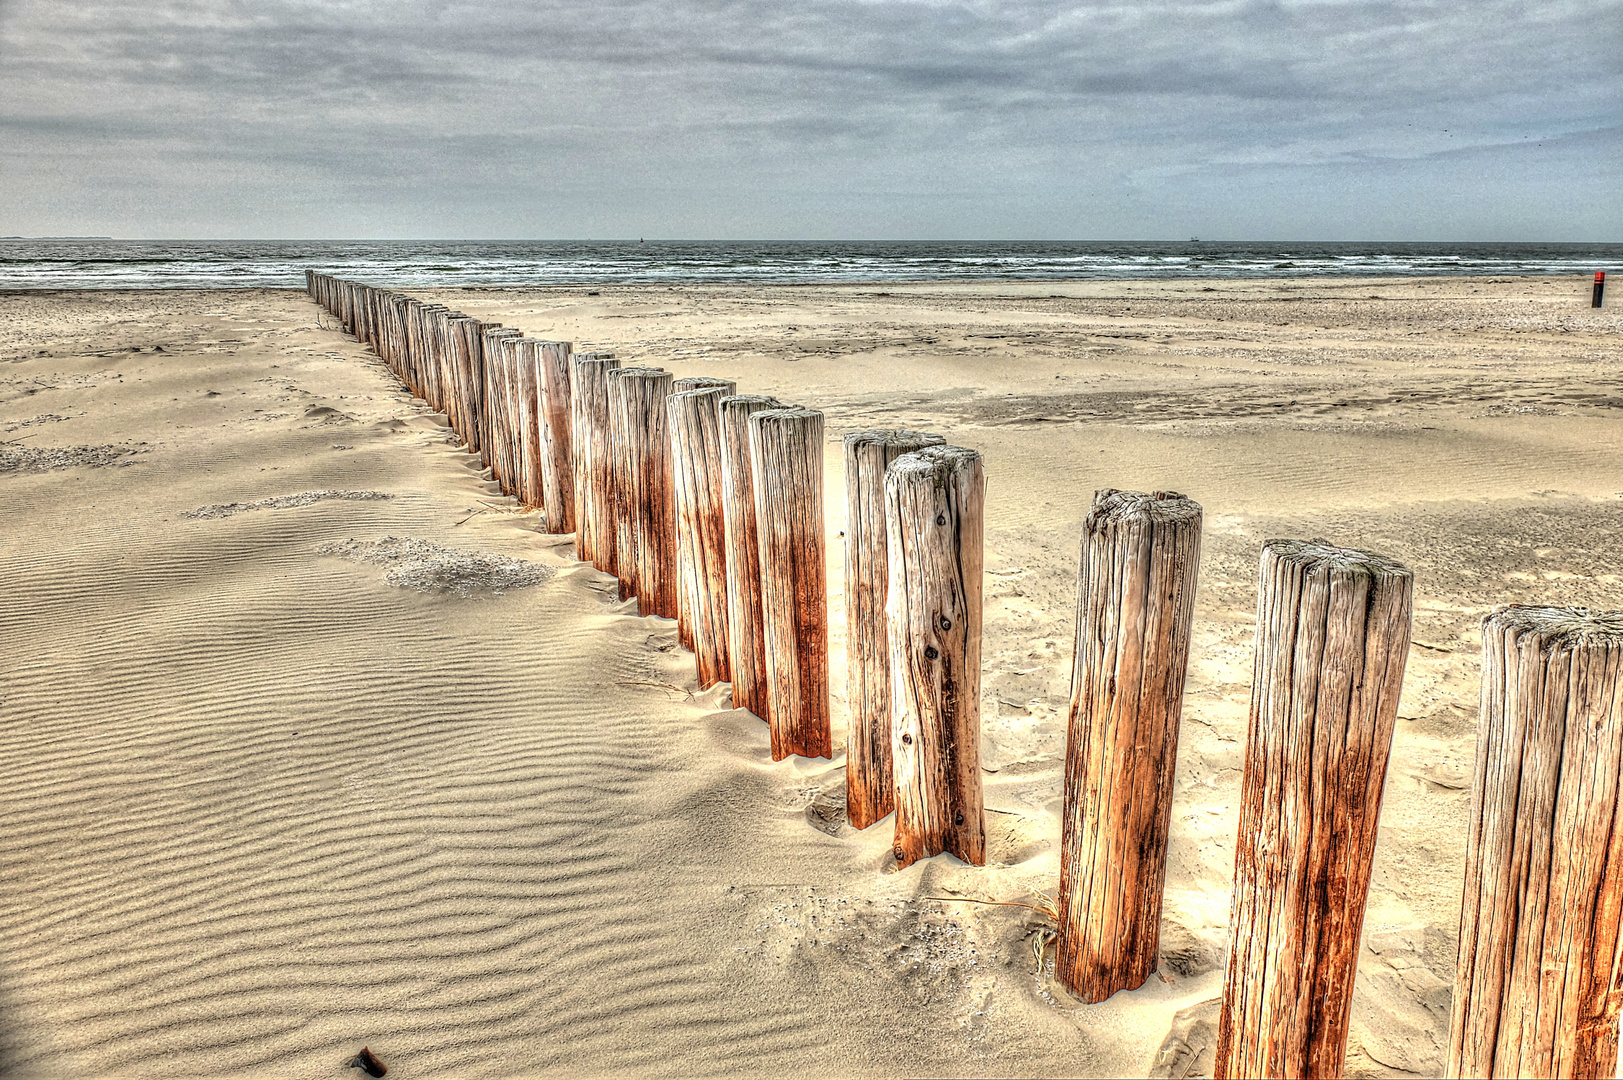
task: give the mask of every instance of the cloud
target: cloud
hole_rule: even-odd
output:
[[[191,235],[360,226],[394,235],[449,235],[475,221],[496,235],[592,235],[594,230],[763,236],[840,235],[847,222],[907,221],[903,235],[1160,235],[1151,208],[1192,176],[1234,179],[1200,234],[1221,234],[1224,219],[1264,228],[1270,179],[1304,167],[1326,170],[1387,164],[1411,174],[1465,149],[1524,160],[1523,144],[1569,139],[1609,128],[1623,109],[1623,51],[1615,48],[1623,2],[1409,2],[1405,0],[1251,0],[1088,3],[908,0],[685,0],[458,4],[415,2],[111,3],[15,0],[0,7],[0,178],[17,195],[0,231],[137,231]],[[1616,210],[1547,220],[1544,230],[1620,235]],[[1505,167],[1505,188],[1487,203],[1515,206],[1519,168]],[[1446,191],[1406,185],[1417,210]],[[897,198],[951,209],[896,214]],[[1560,161],[1579,170],[1603,164],[1578,152]],[[369,201],[361,218],[328,209]]]

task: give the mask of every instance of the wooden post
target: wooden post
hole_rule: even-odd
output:
[[[777,399],[761,396],[739,395],[723,397],[719,402],[723,448],[722,487],[727,575],[728,666],[731,675],[733,704],[767,721],[770,717],[769,695],[761,598],[761,574],[748,419],[753,413],[785,407]]]
[[[1481,707],[1447,1075],[1451,1077],[1611,1078],[1617,1075],[1620,1006],[1623,1002],[1623,826],[1623,613],[1570,608],[1512,606],[1498,608],[1484,620]]]
[[[1603,301],[1605,282],[1605,273],[1602,271],[1597,271],[1594,277],[1592,293],[1592,308],[1599,308],[1603,306]]]
[[[519,342],[523,337],[522,331],[515,330],[500,340],[502,366],[498,371],[501,379],[498,400],[502,401],[502,442],[498,443],[502,451],[503,476],[497,477],[506,493],[524,503],[523,373],[523,362],[519,361]]]
[[[497,345],[497,366],[495,370],[496,401],[497,459],[499,466],[496,475],[501,490],[509,495],[521,498],[520,477],[519,386],[518,342],[521,337],[521,330],[497,331],[493,337]]]
[[[513,330],[503,330],[500,323],[482,323],[480,327],[480,369],[482,381],[481,396],[483,407],[480,418],[482,457],[484,465],[492,469],[492,477],[499,477],[499,467],[497,462],[500,400],[498,395],[500,362],[500,338],[518,333]]]
[[[540,497],[545,509],[547,531],[554,534],[574,532],[577,528],[576,494],[574,473],[572,427],[571,342],[542,342],[538,360],[539,394],[538,412],[540,432]]]
[[[531,339],[522,338],[512,340],[513,362],[515,449],[515,492],[523,504],[546,511],[541,476],[541,439],[539,409],[540,382],[539,377],[541,342]]]
[[[732,394],[732,384],[678,391],[669,398],[679,569],[686,600],[680,608],[690,621],[698,684],[702,690],[729,678],[727,616],[727,573],[722,471],[721,399]]]
[[[578,559],[591,562],[598,570],[608,573],[617,572],[614,485],[614,463],[609,404],[609,373],[620,366],[612,354],[584,353],[572,357],[571,431],[573,444],[577,514],[576,549]]]
[[[827,609],[823,499],[823,412],[803,408],[758,411],[748,417],[761,574],[765,665],[767,669],[772,756],[775,761],[796,753],[808,757],[832,756],[829,704]]]
[[[666,400],[671,391],[672,375],[654,367],[614,368],[609,377],[612,437],[616,453],[617,560],[623,598],[637,596],[639,614],[676,618],[677,608],[676,546],[669,433]]]
[[[1385,775],[1410,639],[1413,577],[1407,568],[1371,553],[1333,547],[1322,541],[1272,540],[1264,545],[1261,561],[1253,686],[1229,929],[1230,944],[1216,1050],[1215,1077],[1310,1076],[1339,1077],[1342,1073],[1355,974]]]
[[[900,430],[865,430],[844,437],[844,468],[846,489],[845,576],[847,627],[848,691],[851,707],[846,756],[847,816],[854,828],[865,829],[895,809],[895,781],[891,755],[891,724],[890,663],[885,609],[889,569],[885,509],[884,477],[889,464],[905,453],[945,442],[940,435]]]
[[[1119,990],[1141,987],[1159,966],[1159,934],[1181,710],[1189,654],[1200,553],[1202,507],[1180,494],[1165,492],[1149,494],[1106,489],[1097,492],[1083,530],[1064,793],[1056,977],[1088,1003],[1102,1002]]]
[[[985,821],[980,765],[980,709],[984,512],[984,468],[977,451],[940,445],[903,455],[885,473],[888,573],[887,621],[892,703],[892,751],[897,791],[893,850],[900,868],[946,850],[972,866],[985,864]]]
[[[699,502],[704,496],[691,495],[686,488],[689,478],[685,471],[676,427],[677,413],[672,411],[669,420],[673,443],[673,503],[677,534],[678,598],[678,638],[683,647],[698,653],[694,627],[698,587],[698,562],[694,549],[695,540],[685,531],[692,522]],[[700,389],[718,389],[724,391],[723,396],[736,394],[736,384],[729,380],[692,376],[675,379],[671,396]],[[688,517],[684,519],[684,506],[690,507]],[[673,411],[676,405],[668,401],[668,405]]]
[[[482,361],[482,323],[477,319],[465,315],[452,320],[453,335],[452,344],[456,354],[456,361],[463,397],[464,428],[461,432],[467,451],[484,457],[482,419],[484,407]]]

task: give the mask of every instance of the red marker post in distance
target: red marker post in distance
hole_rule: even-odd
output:
[[[1592,307],[1597,308],[1602,307],[1605,282],[1605,271],[1596,271],[1594,281],[1592,299]]]

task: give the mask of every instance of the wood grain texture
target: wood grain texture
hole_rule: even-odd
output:
[[[1159,966],[1160,925],[1179,730],[1199,568],[1202,508],[1176,492],[1139,493],[1107,489],[1098,491],[1083,527],[1064,792],[1056,977],[1086,1002],[1102,1002],[1118,991],[1142,986]]]
[[[516,439],[513,429],[514,411],[514,385],[516,374],[514,361],[515,341],[521,335],[515,330],[500,330],[487,333],[487,342],[490,349],[492,380],[491,406],[493,434],[493,476],[503,494],[514,495]]]
[[[518,331],[487,323],[481,333],[484,408],[481,417],[484,446],[483,463],[492,470],[492,476],[500,484],[506,448],[503,439],[505,400],[502,392],[505,387],[502,340],[517,335]]]
[[[694,625],[694,608],[698,586],[697,567],[683,534],[684,524],[682,513],[684,494],[683,489],[687,479],[681,470],[681,458],[676,452],[675,440],[676,433],[673,425],[673,494],[678,542],[677,555],[678,581],[678,637],[682,647],[697,653]],[[700,389],[722,389],[728,396],[737,393],[734,381],[702,376],[689,376],[674,379],[672,390],[674,394]],[[670,419],[674,426],[675,418],[674,412]]]
[[[889,582],[886,612],[891,675],[892,754],[896,783],[894,852],[899,868],[944,851],[976,866],[985,865],[985,821],[980,765],[980,706],[984,528],[984,466],[977,451],[938,445],[903,455],[888,467],[885,484]]]
[[[621,365],[610,353],[580,353],[572,358],[571,432],[573,441],[577,516],[576,541],[577,558],[589,562],[600,571],[613,574],[617,570],[614,488],[614,464],[609,405],[609,373]]]
[[[541,440],[539,406],[540,382],[539,374],[541,341],[523,338],[514,341],[515,390],[516,462],[515,493],[524,505],[546,510],[541,479]]]
[[[772,755],[775,761],[794,754],[810,757],[832,756],[829,700],[828,635],[823,498],[823,414],[816,409],[790,408],[756,412],[748,417],[761,575],[765,666],[767,672]]]
[[[675,391],[668,400],[673,459],[673,483],[677,529],[680,584],[684,597],[679,611],[689,622],[698,686],[703,689],[729,679],[727,620],[727,571],[722,481],[722,456],[720,399],[732,394],[732,383]],[[690,380],[677,380],[678,386]]]
[[[1215,1070],[1218,1077],[1299,1076],[1337,1077],[1342,1075],[1357,960],[1385,776],[1410,640],[1413,582],[1409,569],[1371,553],[1333,547],[1323,541],[1271,540],[1264,545],[1261,559],[1253,686],[1229,927],[1230,949],[1220,1016]]]
[[[764,625],[761,604],[761,574],[748,420],[753,413],[785,407],[776,398],[754,395],[733,395],[719,400],[723,449],[722,489],[727,568],[728,652],[734,707],[746,709],[765,721],[770,718],[770,696],[765,656]]]
[[[851,712],[846,751],[847,817],[853,827],[863,830],[895,810],[895,782],[891,754],[891,723],[890,664],[885,606],[889,573],[884,484],[887,466],[902,454],[946,442],[940,435],[890,429],[853,432],[844,436],[844,465],[846,496],[845,543],[845,590],[847,621],[848,692]]]
[[[452,321],[455,336],[453,340],[463,393],[464,429],[460,432],[468,451],[484,457],[483,433],[481,417],[483,413],[482,322],[475,318],[465,316]]]
[[[1623,798],[1623,613],[1564,608],[1514,606],[1498,608],[1484,620],[1481,708],[1447,1076],[1609,1078],[1617,1074],[1620,1006],[1623,1002]]]
[[[616,454],[616,480],[617,562],[623,597],[637,596],[639,614],[676,618],[677,608],[676,546],[670,441],[666,401],[674,381],[670,373],[657,368],[623,367],[609,372],[611,432]]]
[[[572,426],[572,343],[560,341],[540,342],[538,361],[538,400],[540,504],[545,507],[546,530],[553,534],[576,532],[577,519]]]

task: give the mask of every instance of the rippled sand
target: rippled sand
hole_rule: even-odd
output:
[[[1475,719],[1480,615],[1497,602],[1542,601],[1620,608],[1623,317],[1589,309],[1587,281],[1463,280],[424,292],[472,314],[827,410],[831,435],[875,425],[926,428],[984,452],[989,480],[984,722],[991,866],[977,870],[940,857],[895,874],[886,821],[858,835],[829,811],[841,761],[770,761],[765,726],[694,683],[671,622],[646,619],[482,479],[443,426],[300,294],[272,291],[8,294],[0,297],[0,892],[0,1074],[28,1076],[336,1075],[367,1044],[399,1075],[1063,1075],[1200,1074],[1221,966],[1247,701],[1257,552],[1266,537],[1312,535],[1393,555],[1416,568],[1416,633],[1389,779],[1348,1060],[1353,1075],[1438,1074],[1443,1061]],[[923,897],[1023,900],[1057,884],[1058,818],[1078,529],[1093,489],[1179,489],[1205,504],[1207,531],[1174,816],[1161,977],[1099,1006],[1080,1006],[1033,966],[1034,913]],[[838,745],[844,724],[839,453],[831,440],[827,474]]]

